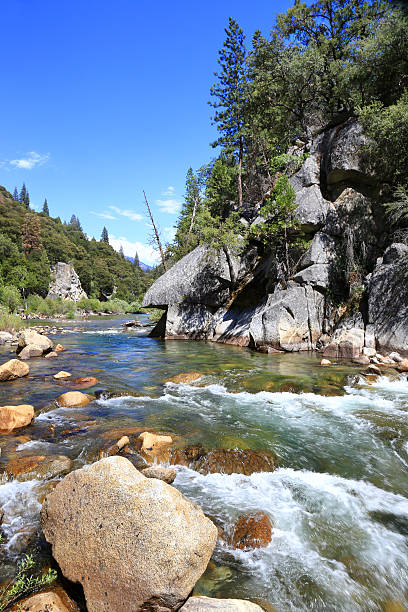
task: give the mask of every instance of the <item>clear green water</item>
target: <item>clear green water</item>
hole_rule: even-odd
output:
[[[103,432],[113,428],[140,425],[176,435],[182,443],[201,443],[207,448],[246,448],[271,450],[279,457],[279,470],[249,476],[216,474],[205,476],[180,466],[175,485],[221,523],[228,534],[240,513],[259,510],[268,513],[274,526],[272,541],[267,548],[247,552],[235,550],[219,541],[213,559],[219,568],[206,573],[196,590],[210,596],[260,599],[271,603],[278,610],[381,610],[392,601],[406,604],[408,596],[408,409],[408,381],[391,373],[370,386],[359,377],[359,369],[345,364],[321,369],[319,356],[300,354],[270,356],[222,345],[174,341],[163,342],[121,330],[121,321],[105,320],[66,323],[67,334],[54,337],[68,349],[56,361],[30,360],[30,377],[0,386],[0,404],[32,403],[41,414],[25,432],[32,440],[24,443],[10,436],[0,438],[2,465],[17,454],[67,454],[79,467],[88,461]],[[25,534],[38,530],[38,492],[44,486],[36,482],[23,483],[9,482],[0,486],[0,505],[6,514],[2,527],[7,541],[3,551],[3,576],[9,573],[25,546]],[[63,368],[76,376],[95,375],[100,384],[91,391],[105,391],[100,399],[79,410],[56,409],[48,404],[64,391],[50,376]],[[165,380],[179,372],[200,371],[204,376],[193,385],[164,384]],[[61,432],[80,423],[82,428],[75,436],[63,437]],[[38,539],[33,540],[43,557],[48,554]],[[1,347],[0,363],[10,357]],[[71,333],[68,328],[78,328],[82,331]]]

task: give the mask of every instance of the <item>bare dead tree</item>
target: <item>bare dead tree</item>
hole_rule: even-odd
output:
[[[156,225],[148,202],[147,197],[144,190],[143,191],[146,205],[151,221],[154,232],[155,237],[155,241],[159,250],[162,263],[164,270],[167,271],[167,265],[165,260],[164,253],[160,239],[159,231],[158,230]]]

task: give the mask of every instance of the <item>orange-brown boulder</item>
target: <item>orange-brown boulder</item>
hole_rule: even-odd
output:
[[[88,395],[82,393],[78,391],[68,392],[63,394],[57,398],[57,403],[62,407],[79,407],[87,405],[91,401]]]
[[[66,349],[61,344],[57,344],[54,349],[54,351],[58,353],[61,352],[65,351]]]
[[[140,449],[140,453],[148,462],[164,462],[169,460],[170,456],[170,447],[173,442],[172,436],[160,435],[145,431],[139,435],[139,439],[142,443]]]
[[[201,446],[183,448],[177,449],[171,453],[170,463],[185,465],[203,474],[216,473],[232,474],[237,473],[248,475],[257,472],[271,472],[275,470],[276,464],[274,455],[268,451],[264,451],[247,449],[214,449],[206,452]]]
[[[400,363],[399,361],[397,368],[399,372],[408,372],[408,359],[403,359]]]
[[[53,478],[57,476],[66,474],[72,469],[72,461],[68,457],[60,455],[52,455],[50,456],[34,456],[18,457],[11,460],[6,466],[5,472],[11,477],[21,481],[34,480],[43,480]]]
[[[74,389],[85,389],[94,386],[99,382],[97,378],[95,377],[89,376],[85,376],[87,377],[81,377],[75,378],[69,381],[69,386]]]
[[[19,607],[12,608],[13,612],[72,612],[78,612],[80,609],[71,598],[70,599],[63,589],[57,587],[51,591],[43,592],[32,595],[18,603]]]
[[[232,538],[232,544],[234,548],[238,548],[243,550],[253,548],[260,548],[265,547],[271,542],[272,534],[272,525],[268,516],[263,513],[259,512],[252,515],[245,515],[240,517],[234,527]]]
[[[6,406],[0,407],[0,433],[8,433],[18,428],[24,427],[30,424],[34,418],[34,408],[30,405],[20,405],[18,406]]]
[[[172,382],[178,384],[188,384],[197,380],[203,376],[201,373],[197,372],[189,372],[185,373],[181,373],[177,375],[166,380],[165,382]]]
[[[17,359],[12,359],[0,366],[0,381],[7,381],[22,377],[28,375],[30,369],[29,365]]]

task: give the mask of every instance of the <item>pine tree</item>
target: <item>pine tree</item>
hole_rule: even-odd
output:
[[[49,216],[49,209],[47,199],[45,198],[42,211],[44,213],[48,216]]]
[[[79,218],[74,214],[71,217],[70,224],[73,228],[78,230],[83,231],[82,228]]]
[[[119,251],[119,253],[123,258],[125,257],[123,247],[121,244]]]
[[[25,205],[28,210],[30,206],[30,198],[29,193],[30,192],[26,191],[24,202]]]
[[[108,232],[105,226],[104,225],[101,235],[101,242],[109,243],[109,237]]]
[[[21,203],[25,203],[27,190],[26,187],[25,183],[23,183],[18,199],[19,202]]]
[[[245,122],[244,117],[247,81],[246,54],[244,42],[245,36],[235,19],[229,18],[229,26],[225,29],[226,37],[223,47],[219,52],[218,62],[221,68],[221,72],[215,74],[219,81],[211,88],[210,92],[218,101],[209,103],[216,109],[213,121],[221,135],[211,146],[222,146],[227,154],[233,154],[238,164],[237,182],[238,200],[239,207],[242,208],[242,170],[244,151],[244,134]]]
[[[13,200],[18,201],[19,196],[18,195],[18,191],[16,186],[14,189],[13,196]]]
[[[136,267],[140,267],[140,262],[139,257],[137,251],[136,252],[134,258],[134,266]]]
[[[22,231],[22,235],[23,249],[27,257],[33,251],[40,251],[43,247],[41,233],[41,226],[38,215],[35,213],[30,212],[25,215]]]

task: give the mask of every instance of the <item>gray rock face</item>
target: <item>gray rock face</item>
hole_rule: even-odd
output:
[[[71,265],[61,262],[59,262],[51,267],[51,280],[47,297],[54,299],[60,298],[66,300],[71,300],[76,302],[87,296],[82,287],[79,278],[74,269]]]
[[[310,185],[312,186],[302,188],[296,192],[296,205],[297,203],[296,215],[299,220],[302,230],[308,232],[315,231],[323,226],[326,220],[330,205],[323,197],[318,185]]]
[[[274,348],[289,351],[310,350],[316,347],[316,343],[321,335],[324,315],[324,296],[310,286],[302,287],[292,282],[287,289],[281,290],[277,288],[273,294],[269,296],[268,301],[264,309],[253,317],[250,326],[250,333],[256,346],[268,345]]]
[[[161,322],[164,337],[201,339],[258,348],[267,352],[272,349],[291,351],[317,349],[327,345],[327,355],[359,359],[363,348],[373,349],[377,346],[408,352],[408,274],[407,270],[408,246],[395,243],[379,258],[386,245],[381,214],[376,194],[377,182],[364,158],[364,148],[369,141],[358,121],[350,119],[341,124],[322,131],[305,146],[297,146],[295,155],[309,150],[310,155],[290,180],[296,195],[297,215],[303,231],[312,239],[311,246],[298,263],[291,277],[287,278],[285,262],[271,255],[252,265],[234,258],[232,266],[223,253],[216,259],[209,260],[205,247],[199,247],[180,261],[154,284],[146,294],[143,305],[167,308],[167,314]],[[362,278],[374,269],[365,281],[368,309],[360,302],[364,315],[339,322],[342,310],[333,305],[332,296],[338,305],[362,294]],[[259,214],[259,205],[254,205],[247,218],[256,226],[266,221]]]
[[[332,133],[330,146],[326,164],[327,182],[329,186],[344,181],[349,180],[366,183],[372,183],[373,181],[368,169],[364,167],[363,158],[363,147],[369,143],[369,139],[364,135],[362,126],[357,120],[349,120],[342,126],[334,128]]]
[[[406,353],[408,349],[408,247],[402,244],[393,244],[385,252],[383,262],[378,265],[370,276],[367,287],[368,301],[368,314],[369,324],[373,327],[378,349],[392,349]]]
[[[205,246],[199,246],[177,263],[154,283],[145,295],[142,306],[147,307],[155,306],[164,308],[168,305],[183,302],[195,304],[202,304],[208,306],[221,306],[229,296],[229,289],[234,281],[234,275],[238,275],[240,263],[236,258],[232,257],[232,271],[230,268],[225,253],[221,252],[218,256],[213,256]]]

